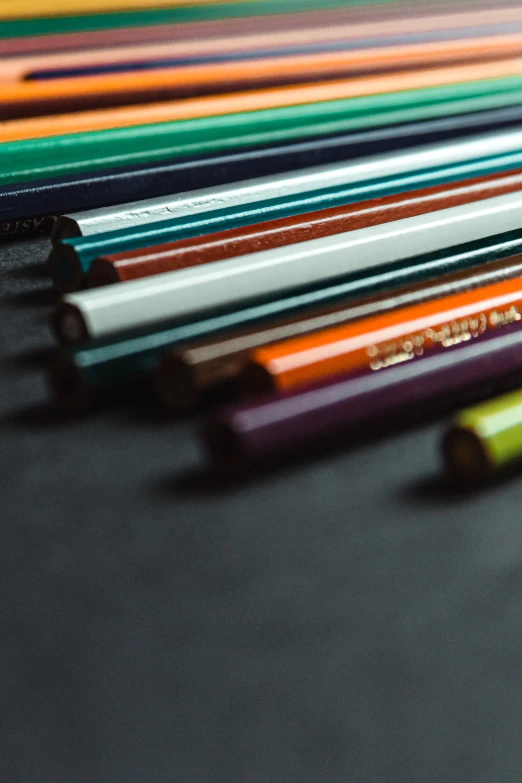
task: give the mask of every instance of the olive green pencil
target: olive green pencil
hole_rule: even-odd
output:
[[[464,410],[458,413],[451,428],[444,438],[443,451],[447,469],[452,476],[470,482],[478,482],[501,471],[511,465],[522,460],[522,389],[510,393]]]

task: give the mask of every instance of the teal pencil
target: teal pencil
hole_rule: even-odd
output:
[[[204,317],[186,324],[175,323],[102,341],[96,341],[60,351],[52,365],[50,376],[54,395],[59,405],[65,409],[82,411],[110,389],[129,388],[135,383],[155,372],[163,355],[169,350],[215,336],[230,334],[260,324],[269,324],[294,314],[313,312],[326,306],[351,301],[380,292],[388,291],[504,259],[522,254],[522,231],[515,231],[504,235],[444,250],[412,260],[408,266],[388,270],[362,278],[349,278],[331,285],[211,317]]]
[[[232,206],[224,209],[142,225],[84,237],[65,238],[56,244],[49,259],[49,266],[52,279],[60,290],[68,292],[84,287],[86,276],[94,260],[102,256],[148,247],[193,237],[311,212],[315,210],[342,206],[368,199],[401,193],[425,186],[431,186],[456,181],[494,172],[514,169],[522,164],[522,150],[510,154],[407,173],[396,176],[371,179],[343,187],[318,190],[292,197],[271,199],[252,204]]]

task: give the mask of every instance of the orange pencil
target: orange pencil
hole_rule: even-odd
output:
[[[200,32],[189,39],[179,39],[179,27],[176,34],[171,30],[172,41],[164,38],[155,42],[110,46],[102,41],[94,47],[84,50],[72,45],[69,51],[6,57],[0,57],[0,81],[20,81],[35,71],[51,69],[65,69],[115,65],[127,62],[168,57],[175,58],[221,55],[239,52],[265,51],[282,47],[302,46],[339,41],[360,40],[366,38],[381,39],[386,46],[386,37],[414,35],[440,30],[441,40],[446,35],[446,31],[470,25],[469,13],[449,16],[434,16],[423,19],[406,19],[389,22],[359,24],[348,21],[344,14],[335,25],[323,23],[330,17],[326,14],[321,25],[318,21],[303,29],[271,29],[252,33],[230,30],[231,25],[227,23],[227,36],[206,37]],[[473,15],[473,24],[476,29],[476,38],[483,38],[489,35],[497,37],[491,29],[491,16],[489,12],[480,11]],[[514,24],[522,22],[522,9],[511,8],[507,13],[495,11],[495,23],[508,21]]]
[[[326,329],[312,335],[289,340],[253,351],[241,377],[241,385],[246,392],[282,391],[323,380],[331,376],[367,367],[378,370],[409,360],[435,346],[447,347],[479,335],[488,330],[521,320],[522,296],[522,277],[410,307],[343,326]]]
[[[231,63],[231,72],[236,71],[243,78],[245,66],[252,70],[255,77],[261,78],[264,69],[268,75],[273,73],[284,78],[310,73],[311,77],[339,70],[356,72],[373,69],[377,70],[446,65],[451,62],[482,61],[495,58],[507,59],[522,53],[522,32],[490,36],[486,35],[473,38],[393,45],[374,46],[369,49],[294,55],[284,55],[284,69],[279,68],[278,46],[290,47],[294,43],[317,44],[324,40],[329,43],[346,40],[346,26],[315,31],[301,31],[297,34],[253,36],[247,39],[224,39],[207,42],[203,52],[201,42],[184,42],[177,44],[148,45],[86,52],[4,59],[0,58],[0,82],[17,82],[30,78],[32,73],[49,70],[54,71],[108,66],[129,63],[129,71],[139,70],[140,64],[169,58],[173,59],[196,54],[210,57],[233,52],[260,49],[273,50],[273,60],[263,57],[261,71],[254,50],[250,62],[246,60]],[[189,86],[194,77],[199,85],[207,72],[209,84],[219,77],[224,63],[214,63],[210,65],[176,66],[176,73],[185,77]],[[73,78],[85,78],[79,74]],[[250,49],[245,48],[246,41]]]
[[[259,87],[272,87],[280,83],[304,82],[345,75],[353,66],[354,52],[329,53],[222,63],[87,77],[6,84],[0,92],[0,116],[10,119],[53,113],[57,111],[75,111],[125,105],[156,100],[189,97],[215,93],[243,91]],[[342,89],[342,98],[436,86],[445,84],[521,74],[520,60],[504,59],[498,62],[490,62],[473,65],[352,79],[348,93]],[[338,94],[335,85],[324,85],[321,89],[327,101]],[[422,46],[416,50],[416,57],[422,57]],[[372,56],[374,64],[378,62],[378,55],[374,52]],[[369,67],[362,59],[361,67]],[[305,94],[301,102],[308,102]],[[447,54],[442,54],[442,59],[447,59]]]
[[[516,58],[497,62],[408,72],[383,76],[338,80],[330,82],[260,90],[120,108],[75,113],[0,123],[0,142],[39,138],[66,134],[143,125],[275,108],[346,99],[499,78],[521,75],[521,61]],[[0,113],[23,105],[15,100],[14,95],[20,89],[20,85],[7,85],[0,95]],[[90,78],[75,80],[78,95],[84,91],[83,102],[87,102],[92,83],[100,80]],[[59,80],[46,87],[49,101],[54,91],[59,101],[67,93],[68,87]],[[174,75],[162,71],[157,73],[168,82]],[[137,74],[126,74],[125,78],[137,82]],[[39,88],[39,82],[33,92],[36,97]],[[104,82],[103,91],[108,87]]]

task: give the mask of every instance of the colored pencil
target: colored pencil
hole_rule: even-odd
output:
[[[52,2],[48,0],[4,0],[0,14],[0,20],[17,20],[25,18],[42,20],[48,17],[78,17],[99,14],[103,19],[108,16],[107,27],[112,27],[110,15],[116,12],[127,13],[135,9],[145,21],[149,14],[164,8],[171,12],[177,22],[176,14],[185,11],[190,18],[225,18],[237,16],[253,16],[262,14],[294,13],[299,11],[318,10],[321,6],[318,0],[256,0],[198,0],[153,0],[153,6],[144,0],[56,0]],[[345,7],[359,4],[359,0],[322,0],[325,8]],[[370,0],[378,5],[382,5],[393,0]]]
[[[327,327],[351,322],[464,291],[468,291],[490,284],[522,276],[522,254],[471,269],[445,276],[432,283],[421,282],[409,287],[367,298],[351,305],[331,306],[310,315],[301,315],[266,326],[258,326],[245,331],[196,343],[184,348],[172,349],[165,354],[158,368],[157,379],[157,390],[164,403],[179,414],[194,410],[213,391],[228,384],[227,391],[230,395],[235,389],[234,381],[240,374],[254,349],[288,339],[313,333]]]
[[[366,5],[375,5],[377,13],[369,14],[369,9],[357,8],[358,0],[273,0],[263,2],[236,2],[216,5],[153,9],[146,11],[132,11],[108,14],[97,14],[0,21],[0,38],[13,38],[63,33],[88,32],[118,29],[124,27],[157,25],[173,23],[182,24],[207,21],[226,21],[246,17],[259,18],[265,16],[278,17],[287,14],[293,16],[297,13],[335,9],[348,10],[353,5],[354,22],[358,14],[362,19],[378,15],[379,10],[385,18],[387,3],[394,11],[394,4],[388,0],[370,0]],[[414,11],[414,3],[409,3],[410,13]],[[464,6],[456,4],[456,8],[462,10]]]
[[[303,67],[313,65],[319,68],[327,66],[326,55],[342,54],[342,71],[353,73],[381,73],[392,69],[419,68],[495,59],[503,59],[519,55],[521,47],[520,33],[516,31],[517,25],[512,24],[510,31],[499,35],[488,34],[478,38],[474,27],[469,39],[465,37],[466,30],[459,31],[459,39],[455,41],[453,31],[447,40],[441,31],[439,40],[433,40],[433,31],[414,35],[361,40],[341,40],[335,27],[327,41],[321,42],[314,39],[314,43],[277,47],[271,43],[269,48],[210,53],[181,57],[173,55],[171,46],[146,47],[131,49],[127,60],[109,55],[107,63],[100,60],[91,64],[80,65],[69,56],[69,67],[57,67],[56,58],[38,57],[0,61],[0,81],[45,80],[99,76],[145,70],[157,70],[163,68],[192,68],[196,66],[289,58],[289,68],[295,58],[300,57]],[[292,76],[285,67],[283,76]],[[312,80],[317,76],[317,71],[311,71]],[[212,84],[212,73],[208,82]],[[408,44],[410,36],[413,42]]]
[[[107,208],[62,216],[53,235],[53,240],[133,229],[150,223],[225,207],[284,197],[317,188],[322,190],[346,184],[367,182],[370,189],[357,192],[354,201],[381,194],[372,188],[375,183],[391,185],[389,178],[404,173],[412,174],[410,189],[518,167],[517,156],[522,150],[522,132],[516,128],[464,139],[459,136],[463,131],[489,129],[483,125],[485,119],[517,123],[522,116],[520,106],[495,112],[468,115],[370,131],[257,151],[237,153],[245,158],[244,173],[251,172],[255,161],[263,160],[267,167],[266,177],[260,177],[229,187],[186,196],[176,188],[176,179],[170,191],[179,195],[128,203],[112,208]],[[296,164],[306,160],[308,170],[295,171],[290,175],[275,177],[270,169],[272,156],[289,161],[289,172],[296,168]],[[336,166],[322,167],[314,171],[312,167],[328,154],[330,149]],[[319,202],[311,205],[303,203],[300,207],[303,212],[331,205]],[[431,143],[427,133],[444,132],[443,140]],[[435,172],[435,168],[457,164],[459,168]],[[366,155],[368,159],[346,165],[346,161]],[[191,179],[183,168],[183,181]],[[227,159],[221,157],[219,165],[224,165]],[[119,252],[101,248],[99,252]],[[381,154],[374,154],[377,145]],[[424,150],[420,144],[428,142]],[[401,147],[415,146],[414,150]],[[513,158],[500,156],[513,154]],[[399,187],[389,193],[401,191]],[[436,179],[439,173],[444,178]]]
[[[287,107],[141,126],[0,144],[0,184],[42,179],[48,177],[150,162],[199,154],[217,153],[231,148],[238,149],[279,143],[284,141],[417,120],[503,107],[519,103],[522,95],[522,77],[509,77],[427,89]],[[226,97],[198,99],[202,101],[227,101]],[[135,121],[138,110],[128,109],[113,110],[133,113]],[[307,88],[309,97],[314,88]],[[160,112],[162,103],[155,106]]]
[[[2,0],[2,6],[0,10],[0,19],[40,18],[71,15],[90,14],[101,12],[105,14],[120,11],[128,11],[134,9],[145,11],[150,9],[151,3],[144,0]],[[214,0],[153,0],[154,9],[193,6],[225,6],[234,2],[234,0],[222,0],[218,3]],[[249,0],[251,7],[255,10],[255,0]]]
[[[432,41],[434,30],[397,31],[383,36],[380,29],[362,27],[359,35],[353,36],[358,30],[357,26],[342,23],[334,25],[322,25],[315,28],[272,30],[219,38],[199,37],[195,40],[177,40],[173,32],[168,43],[144,44],[53,53],[0,58],[0,79],[7,81],[19,81],[43,72],[67,73],[81,75],[91,71],[130,66],[168,58],[182,64],[194,64],[218,59],[222,60],[282,53],[317,50],[326,50],[330,47],[352,48],[403,45],[421,40]],[[519,28],[520,22],[513,19],[509,24],[509,30],[505,30],[505,24],[463,28],[458,31],[461,38],[494,37],[511,33]],[[447,29],[437,33],[441,40],[446,40],[448,35]]]
[[[82,174],[9,186],[0,187],[0,235],[13,236],[23,235],[26,221],[50,231],[55,220],[42,222],[42,217],[62,215],[72,209],[91,210],[59,219],[56,225],[56,238],[100,232],[143,221],[147,214],[137,202],[112,211],[108,206],[125,202],[130,198],[144,199],[152,217],[157,216],[152,197],[220,185],[249,178],[273,175],[299,168],[350,160],[374,153],[376,146],[381,153],[446,140],[452,142],[481,131],[489,131],[495,127],[500,131],[519,124],[522,119],[522,105],[499,110],[426,121],[304,141],[216,156],[202,156],[185,160],[99,172],[94,175]],[[517,165],[512,157],[496,161],[494,169],[513,168]],[[479,161],[477,171],[492,170],[491,162]],[[460,176],[469,176],[469,171],[461,170]],[[167,205],[172,199],[160,199]]]
[[[334,435],[361,433],[364,426],[389,424],[395,419],[430,409],[437,410],[462,401],[464,395],[480,399],[495,389],[515,386],[522,370],[522,324],[518,322],[504,330],[455,346],[448,350],[435,351],[416,361],[380,372],[344,376],[282,396],[273,396],[224,408],[209,419],[204,432],[204,440],[209,456],[216,467],[235,469],[274,459],[278,455],[289,454]]]
[[[364,38],[405,35],[427,31],[466,30],[471,24],[477,29],[486,27],[491,31],[501,31],[499,26],[514,24],[522,18],[520,7],[505,5],[495,9],[494,19],[486,3],[453,3],[445,8],[445,13],[433,13],[427,5],[406,3],[392,5],[392,16],[386,14],[387,7],[373,6],[342,8],[275,16],[256,17],[255,32],[245,31],[244,18],[230,18],[226,22],[214,21],[187,22],[182,25],[165,23],[136,27],[126,27],[88,32],[49,34],[0,40],[0,55],[24,57],[31,53],[37,54],[66,52],[83,55],[107,46],[110,50],[151,42],[157,44],[167,41],[174,47],[181,45],[181,50],[172,48],[176,52],[225,51],[242,46],[246,50],[267,45],[267,40],[258,36],[274,36],[275,42],[281,41],[296,42],[301,34],[308,36],[305,40],[321,40],[322,31],[329,27],[343,29],[343,36],[359,40]],[[327,39],[335,38],[335,32],[325,34]],[[102,59],[108,59],[104,52]]]
[[[156,246],[161,243],[204,236],[220,230],[227,230],[311,212],[322,207],[333,207],[356,203],[369,196],[383,197],[412,190],[422,184],[435,185],[466,177],[471,173],[467,163],[457,165],[410,172],[395,177],[385,176],[377,180],[367,176],[374,169],[375,159],[357,165],[353,164],[343,171],[340,166],[328,171],[323,170],[322,183],[326,184],[328,174],[339,180],[344,177],[356,183],[285,196],[284,187],[300,189],[308,180],[301,177],[293,181],[275,182],[280,194],[278,198],[249,203],[254,198],[259,196],[264,183],[242,183],[226,192],[197,192],[181,198],[171,211],[188,212],[188,217],[178,217],[131,228],[78,238],[66,238],[56,243],[49,259],[49,272],[56,286],[62,291],[69,292],[84,287],[87,275],[94,260],[103,255]],[[410,165],[415,159],[415,153],[380,161],[382,175],[387,167],[395,169]],[[205,209],[205,205],[222,206],[226,197],[232,205],[237,200],[238,205],[219,209]],[[516,159],[520,167],[520,153],[510,157],[511,163]],[[313,172],[308,184],[312,184],[314,175],[318,172]],[[434,149],[432,164],[437,159]],[[268,182],[268,188],[272,188],[274,183]]]
[[[522,230],[449,248],[411,260],[407,266],[390,268],[385,271],[357,278],[348,277],[329,286],[309,290],[269,302],[248,306],[215,316],[208,316],[182,324],[173,322],[94,342],[61,350],[52,365],[51,373],[52,385],[58,404],[66,409],[78,411],[83,410],[113,388],[121,394],[154,372],[166,351],[203,340],[234,333],[264,324],[269,325],[294,315],[315,312],[329,305],[347,303],[355,299],[437,278],[441,276],[510,258],[516,263],[515,256],[522,254]]]
[[[393,52],[374,51],[372,58],[350,52],[329,52],[238,61],[91,76],[6,83],[0,93],[0,115],[4,119],[25,118],[37,115],[121,106],[143,102],[185,98],[192,99],[189,105],[171,106],[169,120],[183,119],[251,110],[388,93],[479,80],[521,75],[521,61],[514,58],[520,53],[521,43],[519,38],[510,49],[504,41],[488,49],[483,40],[471,58],[482,60],[476,63],[451,65],[451,55],[447,46],[439,48],[438,62],[446,67],[434,68],[438,60],[430,61],[429,51],[422,57],[423,46],[416,47],[416,55],[425,70],[407,71],[408,59],[394,57]],[[201,106],[196,97],[226,92],[241,93],[259,88],[273,88],[269,95],[227,96],[227,104],[216,97],[211,107],[206,104]],[[383,68],[383,63],[395,68],[396,73],[358,76],[356,71],[369,69],[370,62]],[[50,119],[45,132],[45,123],[40,119],[37,124],[41,135],[64,132]],[[37,130],[26,121],[27,130],[18,136],[12,133],[5,140],[36,137]],[[101,128],[118,127],[118,119],[114,125],[109,112]],[[100,130],[100,119],[94,127],[85,126],[85,118],[82,125],[78,119],[79,130]],[[500,57],[505,49],[502,59],[489,60],[487,55]],[[336,84],[324,79],[341,79]],[[74,123],[74,117],[63,123]],[[275,89],[282,84],[283,90]]]
[[[88,287],[132,280],[290,245],[422,214],[516,191],[522,189],[522,169],[515,172],[489,175],[460,183],[444,184],[433,187],[299,215],[167,244],[98,258],[93,262],[87,277]]]
[[[284,391],[310,383],[318,382],[337,373],[353,371],[363,368],[379,369],[410,360],[434,346],[450,346],[467,338],[470,332],[475,338],[487,330],[521,319],[520,310],[522,306],[522,277],[486,286],[476,291],[464,292],[357,322],[327,329],[312,335],[281,342],[276,345],[258,348],[253,351],[245,368],[242,384],[246,393],[260,393],[270,391]]]
[[[522,392],[517,390],[510,393],[459,412],[455,418],[452,426],[443,441],[443,453],[448,472],[454,477],[477,483],[515,463],[519,462],[522,456]]]
[[[0,109],[3,120],[23,118],[17,122],[6,123],[2,125],[1,141],[16,141],[137,126],[230,115],[316,103],[325,104],[335,101],[368,98],[397,93],[405,93],[456,84],[470,88],[477,82],[482,83],[482,92],[503,84],[502,79],[520,78],[522,65],[518,58],[381,75],[339,79],[313,83],[255,89],[257,74],[262,79],[268,70],[279,79],[286,70],[289,58],[281,58],[272,66],[272,60],[237,63],[150,72],[32,82],[28,81],[4,85],[0,94]],[[221,94],[189,97],[199,83],[208,93],[212,72],[215,89]],[[58,112],[73,112],[68,115],[30,118],[33,115],[52,114]],[[131,107],[124,104],[156,101],[160,103]],[[296,74],[302,73],[302,63],[296,63]],[[101,107],[118,107],[111,110],[95,111]],[[238,93],[222,94],[235,89]],[[242,83],[240,73],[247,80]],[[253,82],[248,83],[249,72]],[[178,100],[166,101],[177,96]],[[334,59],[338,56],[326,54]]]
[[[522,227],[522,197],[520,192],[440,211],[299,244],[286,248],[269,250],[190,269],[173,272],[133,281],[120,286],[110,286],[66,295],[56,315],[57,332],[63,341],[72,342],[87,338],[99,338],[128,329],[144,327],[163,320],[196,318],[206,313],[223,311],[252,302],[273,299],[300,288],[317,286],[350,274],[365,273],[394,264],[406,265],[407,259],[419,254],[432,252],[455,244],[482,238]]]
[[[314,29],[299,29],[273,30],[267,33],[257,32],[244,35],[181,41],[174,38],[167,43],[147,44],[81,51],[0,58],[0,81],[16,81],[34,78],[62,78],[67,74],[78,76],[137,69],[141,67],[154,67],[154,63],[169,62],[178,66],[289,55],[349,50],[356,61],[368,59],[372,63],[375,51],[388,52],[395,58],[413,58],[414,63],[418,55],[424,56],[424,51],[417,51],[420,44],[427,47],[433,57],[437,55],[441,47],[448,47],[449,51],[459,55],[471,54],[483,41],[486,54],[490,47],[494,49],[503,41],[506,47],[517,45],[521,21],[512,20],[508,23],[493,23],[486,24],[458,29],[459,38],[455,41],[455,29],[424,29],[397,31],[383,35],[381,28],[361,26],[359,36],[357,26],[350,24],[323,25]],[[481,59],[485,51],[480,50],[475,58]],[[503,59],[508,55],[502,50]]]

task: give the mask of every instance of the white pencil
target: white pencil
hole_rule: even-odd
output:
[[[187,321],[206,313],[230,310],[248,302],[277,298],[295,289],[315,286],[350,275],[362,275],[376,268],[398,263],[414,256],[522,228],[522,193],[511,194],[384,224],[201,266],[65,296],[54,317],[54,325],[58,335],[64,342],[74,342],[88,338],[105,338],[130,329],[148,327],[163,321],[178,320]]]
[[[60,218],[54,228],[52,239],[55,243],[66,237],[86,236],[139,226],[174,218],[222,209],[269,199],[295,195],[316,189],[334,187],[456,163],[464,163],[468,161],[522,150],[522,130],[502,133],[492,133],[450,144],[447,141],[415,148],[413,151],[391,152],[344,163],[337,163],[254,179],[151,199],[67,215]]]

